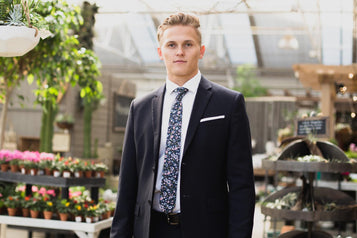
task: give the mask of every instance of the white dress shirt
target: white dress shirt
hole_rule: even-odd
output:
[[[160,191],[161,187],[162,173],[164,161],[164,157],[166,145],[167,134],[170,114],[171,109],[175,101],[176,95],[177,94],[172,92],[179,86],[167,79],[166,80],[166,92],[164,98],[162,116],[160,146],[157,177],[156,181],[154,198],[153,203],[153,209],[162,212],[159,205]],[[188,91],[185,95],[182,100],[183,110],[182,118],[181,137],[181,145],[180,158],[178,179],[176,197],[176,204],[173,213],[177,213],[181,211],[180,208],[180,188],[181,164],[186,135],[189,123],[193,105],[194,101],[200,81],[201,77],[200,70],[193,78],[189,80],[182,86],[188,89]]]

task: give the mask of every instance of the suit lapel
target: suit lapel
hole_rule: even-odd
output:
[[[159,155],[160,137],[161,127],[161,123],[162,119],[161,118],[163,103],[164,96],[165,90],[165,86],[162,86],[157,90],[155,95],[152,100],[152,119],[154,134],[154,155],[155,163],[158,159]]]
[[[194,136],[196,130],[199,125],[201,119],[207,105],[212,94],[211,88],[212,86],[210,82],[206,79],[202,77],[198,88],[193,107],[187,132],[183,154],[184,156]]]

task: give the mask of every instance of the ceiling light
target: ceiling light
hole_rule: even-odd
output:
[[[299,48],[299,44],[296,38],[291,34],[286,34],[280,39],[278,43],[278,47],[282,49],[290,49],[297,50]]]

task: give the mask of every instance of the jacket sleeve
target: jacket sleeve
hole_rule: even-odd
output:
[[[250,238],[252,233],[255,204],[255,191],[252,159],[251,138],[248,118],[246,112],[244,98],[242,94],[238,94],[235,101],[231,120],[229,142],[227,154],[227,175],[229,190],[229,238]]]
[[[136,199],[137,193],[137,181],[136,156],[136,150],[134,136],[134,103],[132,103],[130,109],[126,129],[124,140],[123,149],[122,159],[120,169],[119,182],[116,207],[113,219],[110,236],[112,238],[132,238],[133,233],[134,213]]]

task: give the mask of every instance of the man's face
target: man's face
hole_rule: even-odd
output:
[[[198,73],[198,62],[203,56],[205,51],[205,47],[200,45],[199,38],[194,28],[190,26],[176,25],[177,26],[172,26],[165,30],[162,36],[158,50],[159,55],[161,60],[165,62],[167,72],[169,80],[174,82],[181,86],[187,81],[193,77]]]

